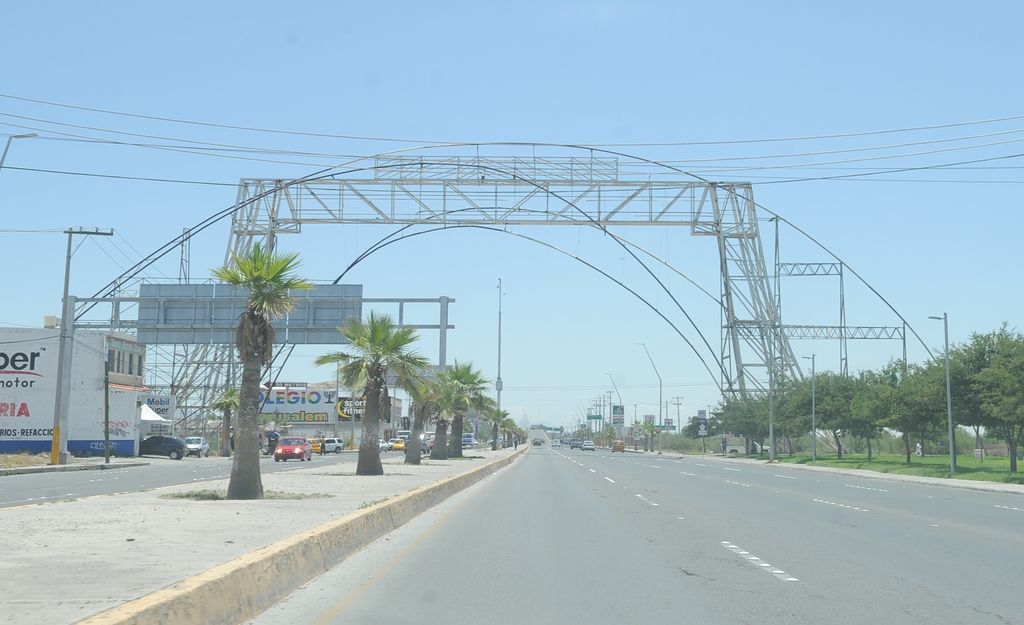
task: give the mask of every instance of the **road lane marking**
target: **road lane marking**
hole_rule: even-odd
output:
[[[745,487],[750,487],[750,484],[743,483],[737,482],[730,480],[725,480],[726,483],[740,486]]]
[[[592,468],[587,469],[591,472],[597,473],[596,472],[593,468]]]
[[[744,550],[740,547],[731,543],[730,541],[720,541],[721,545],[735,554],[743,557],[744,561],[756,566],[760,569],[771,574],[781,581],[798,582],[798,579],[777,568]]]
[[[736,472],[740,472],[740,470],[735,468],[727,467],[723,467],[724,470],[732,471]]]
[[[856,489],[872,491],[877,492],[889,492],[888,490],[861,486],[849,484],[844,484],[845,487],[855,488]]]
[[[658,465],[648,465],[652,468],[662,468]]]
[[[699,463],[695,463],[697,467],[698,466],[707,468],[708,466],[709,465]]]
[[[612,479],[606,476],[604,476],[604,479],[611,483],[615,483],[615,480]]]
[[[652,506],[658,506],[660,505],[652,501],[643,495],[637,492],[636,497],[637,497],[646,503]]]
[[[1000,505],[995,505],[996,508],[1010,510],[1022,512],[1024,512],[1024,509],[1019,508],[1015,507],[1011,507]]]
[[[826,504],[839,507],[856,511],[868,512],[869,510],[857,507],[830,501],[815,498],[811,500],[818,503]]]
[[[797,479],[796,477],[783,475],[777,474],[773,474],[774,477],[785,479],[795,480]]]
[[[684,471],[680,471],[680,475],[681,474],[688,476],[696,476],[696,474],[691,473]]]

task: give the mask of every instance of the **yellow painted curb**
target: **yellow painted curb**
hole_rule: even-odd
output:
[[[170,586],[79,621],[83,625],[234,625],[256,616],[288,595],[301,585],[325,572],[368,544],[407,522],[419,514],[512,462],[529,449],[525,449],[433,484],[424,486],[294,535],[180,581]]]

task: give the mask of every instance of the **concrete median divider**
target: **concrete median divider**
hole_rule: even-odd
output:
[[[234,625],[254,617],[282,599],[306,582],[320,575],[378,538],[399,527],[424,511],[513,462],[529,449],[525,447],[520,451],[427,486],[423,486],[289,537],[180,581],[170,586],[82,620],[79,625]]]

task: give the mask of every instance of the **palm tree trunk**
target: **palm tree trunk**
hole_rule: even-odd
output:
[[[492,441],[491,446],[492,451],[497,450],[498,432],[498,423],[495,421],[492,425],[492,435],[491,437]]]
[[[365,392],[366,406],[362,421],[362,431],[357,463],[356,475],[383,475],[383,469],[380,457],[380,450],[378,446],[380,418],[380,405],[381,395],[379,387],[371,383],[366,386]]]
[[[406,444],[404,464],[411,465],[421,465],[422,445],[421,437],[423,432],[425,420],[429,412],[429,406],[416,406],[414,412],[414,420],[409,442]]]
[[[435,432],[435,441],[429,457],[433,460],[445,460],[448,458],[447,443],[447,422],[440,420],[436,423]]]
[[[258,400],[261,365],[258,355],[248,355],[243,362],[242,380],[239,395],[239,405],[236,432],[235,451],[227,495],[227,499],[262,499],[263,491],[259,462],[258,418],[259,406]]]
[[[462,414],[455,414],[452,419],[452,423],[448,453],[448,458],[463,457],[462,448],[462,441],[464,422],[464,418]]]
[[[231,409],[225,409],[224,411],[221,431],[220,454],[223,457],[231,457],[231,452],[230,441],[231,413]]]

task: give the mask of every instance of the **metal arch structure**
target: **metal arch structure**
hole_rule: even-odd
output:
[[[272,247],[280,235],[301,233],[303,226],[321,224],[541,226],[590,226],[605,229],[618,226],[650,226],[688,228],[691,235],[715,238],[721,277],[722,314],[720,352],[722,389],[731,394],[761,393],[771,388],[773,375],[801,376],[799,366],[782,327],[777,300],[764,256],[751,184],[746,182],[714,182],[641,178],[621,175],[618,159],[557,157],[380,156],[359,175],[334,176],[313,180],[241,179],[225,258],[257,242]],[[191,366],[184,366],[178,375],[186,376]]]

